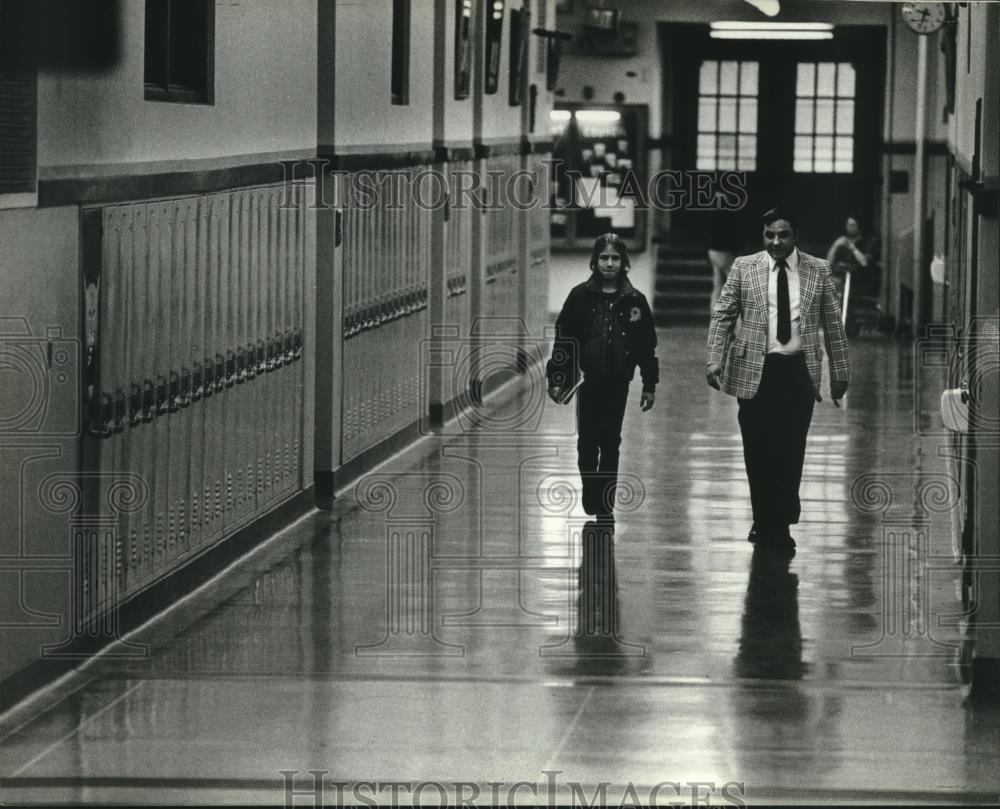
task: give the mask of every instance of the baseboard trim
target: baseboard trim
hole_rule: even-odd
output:
[[[64,652],[69,656],[40,658],[1,680],[0,685],[0,713],[4,713],[29,696],[77,667],[83,658],[93,656],[160,613],[289,524],[315,508],[315,493],[312,486],[293,496],[225,539],[214,545],[115,607],[112,616],[105,615],[95,619],[94,624],[116,627],[116,636],[88,636],[72,642]]]
[[[337,492],[392,456],[414,444],[421,437],[420,422],[413,422],[400,430],[359,453],[331,473],[324,473],[324,484],[331,487],[318,492],[318,502],[322,508],[332,502]]]

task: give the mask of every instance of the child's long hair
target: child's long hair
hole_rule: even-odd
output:
[[[609,232],[600,236],[595,240],[592,251],[589,265],[592,272],[596,277],[597,273],[597,261],[600,254],[606,248],[610,247],[621,256],[621,270],[619,274],[619,282],[630,269],[630,260],[626,244],[620,236],[614,233]]]

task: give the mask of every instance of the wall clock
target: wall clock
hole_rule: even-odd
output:
[[[947,15],[945,3],[933,2],[907,2],[902,5],[901,12],[904,22],[915,32],[919,34],[928,34],[937,31],[945,23]]]

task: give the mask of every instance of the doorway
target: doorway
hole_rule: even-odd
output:
[[[778,203],[794,211],[799,218],[800,248],[821,257],[842,229],[847,211],[856,211],[866,222],[868,232],[878,232],[874,221],[878,213],[885,65],[885,29],[877,26],[837,26],[830,41],[711,39],[708,25],[663,23],[660,32],[664,74],[664,127],[670,152],[664,164],[675,170],[739,171],[744,174],[748,202],[735,218],[744,252],[760,249],[759,215]],[[708,243],[711,214],[688,206],[671,214],[669,239],[676,246],[699,247]]]

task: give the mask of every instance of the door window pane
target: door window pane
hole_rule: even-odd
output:
[[[707,61],[702,63],[700,71],[699,84],[701,95],[713,95],[717,94],[718,90],[717,76],[718,72],[718,62],[712,61]]]
[[[709,61],[701,63],[699,75],[698,133],[696,163],[698,169],[724,169],[755,170],[756,156],[758,66],[756,62],[740,61]]]
[[[741,170],[750,171],[755,171],[756,165],[757,135],[740,135],[738,139],[739,161]]]
[[[814,112],[815,102],[811,99],[798,99],[796,103],[795,130],[796,133],[812,133],[814,130]]]
[[[739,124],[739,132],[744,133],[755,133],[757,130],[757,101],[754,99],[740,99]]]
[[[743,62],[740,73],[740,95],[757,97],[758,89],[758,65],[754,62]]]
[[[853,135],[854,129],[854,102],[847,100],[837,100],[837,114],[836,133],[844,135]]]
[[[853,68],[850,64],[839,64],[837,74],[837,95],[843,97],[853,98],[855,94],[855,72]]]
[[[701,134],[698,136],[697,157],[697,164],[698,168],[704,168],[708,163],[713,165],[716,157],[716,136],[713,134]]]
[[[797,67],[796,92],[795,139],[793,166],[794,171],[804,173],[853,172],[855,70],[848,62],[819,62],[814,63],[799,63]]]
[[[798,67],[796,95],[802,97],[813,97],[815,88],[815,65],[810,63],[801,63]]]
[[[738,63],[733,61],[727,61],[721,63],[720,67],[719,94],[733,95],[737,94],[738,69],[739,71]]]
[[[718,130],[721,132],[727,132],[731,133],[737,131],[736,120],[736,98],[721,98],[719,101],[719,115]]]
[[[834,131],[833,123],[834,107],[834,103],[832,99],[818,99],[816,103],[816,133],[828,134]]]
[[[827,97],[835,94],[835,83],[836,67],[835,63],[818,63],[816,89],[816,95],[820,97]]]
[[[717,106],[715,99],[711,98],[703,98],[699,100],[699,107],[698,130],[704,132],[715,131],[717,128],[717,120],[716,116]]]

